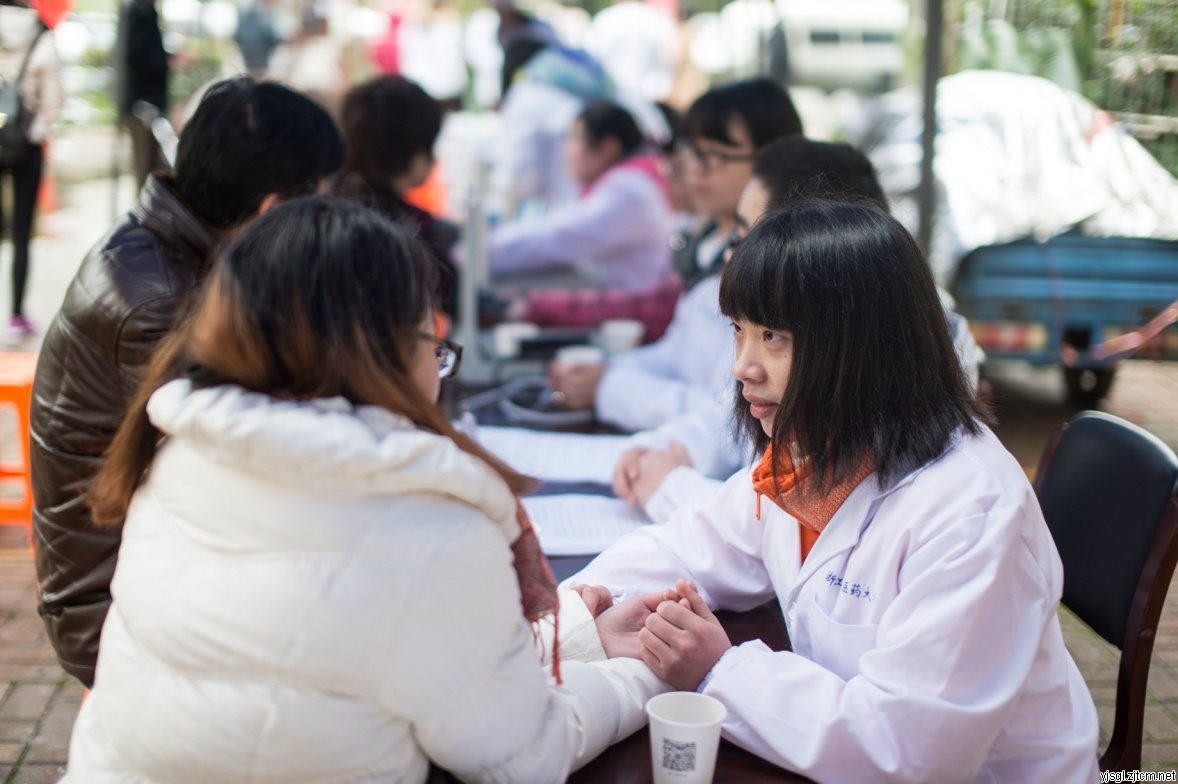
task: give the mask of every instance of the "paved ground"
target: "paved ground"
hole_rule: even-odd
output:
[[[0,526],[0,784],[34,784],[57,781],[67,757],[69,734],[81,700],[81,688],[59,670],[34,607],[35,580],[23,528]],[[35,243],[27,311],[44,326],[58,308],[65,288],[84,253],[110,223],[112,187],[101,181],[62,186],[58,194],[60,209],[42,221],[42,233]],[[1000,421],[998,433],[1029,471],[1033,470],[1040,452],[1051,433],[1074,412],[1062,404],[1062,383],[1055,372],[1017,368],[992,371],[994,394]],[[1166,603],[1153,657],[1145,722],[1145,767],[1157,770],[1178,768],[1178,592],[1176,588]],[[1125,364],[1104,407],[1145,427],[1178,449],[1178,366],[1141,361]],[[1100,712],[1105,737],[1112,723],[1118,653],[1065,613],[1063,619],[1068,646],[1084,674]],[[104,155],[101,138],[70,140],[60,146],[63,153]],[[0,313],[7,319],[8,245],[0,251]],[[0,453],[10,457],[16,442],[12,424],[0,418]],[[131,200],[129,183],[122,184],[118,203],[125,209]],[[18,348],[35,352],[35,339]]]

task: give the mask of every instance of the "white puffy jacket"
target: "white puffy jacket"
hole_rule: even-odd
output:
[[[386,410],[330,399],[304,403],[284,401],[226,386],[194,391],[186,380],[159,389],[148,406],[152,421],[168,435],[128,515],[92,694],[79,715],[71,745],[67,782],[424,782],[430,758],[468,781],[553,782],[642,725],[644,700],[667,687],[634,659],[564,663],[562,688],[549,683],[522,612],[509,544],[518,535],[513,494],[485,464]]]

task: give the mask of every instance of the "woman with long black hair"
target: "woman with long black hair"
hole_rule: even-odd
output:
[[[720,306],[732,324],[735,345],[736,417],[763,456],[758,464],[731,477],[710,503],[682,508],[668,523],[628,535],[574,577],[587,604],[598,611],[620,597],[675,586],[683,599],[661,603],[639,635],[642,659],[676,688],[703,692],[725,703],[724,737],[776,763],[819,781],[1097,781],[1098,720],[1089,691],[1065,647],[1057,615],[1063,580],[1061,563],[1027,477],[991,431],[962,371],[929,268],[914,240],[896,220],[867,204],[810,203],[763,217],[744,239],[722,274]],[[733,647],[713,609],[749,610],[775,597],[783,610],[793,650],[777,653],[758,640]]]

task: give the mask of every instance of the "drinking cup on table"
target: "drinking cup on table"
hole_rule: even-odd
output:
[[[601,347],[590,345],[571,345],[560,348],[556,353],[554,359],[556,363],[564,365],[597,365],[604,362],[605,355]]]
[[[521,349],[521,343],[525,339],[537,336],[540,332],[539,326],[531,322],[513,321],[499,323],[494,330],[494,344],[496,357],[509,358],[518,356]]]
[[[598,342],[605,351],[610,354],[628,350],[637,347],[641,342],[645,332],[645,325],[641,321],[634,319],[611,319],[605,321],[600,325],[598,333]]]
[[[708,784],[712,782],[717,758],[722,722],[727,712],[722,703],[711,697],[693,692],[672,692],[653,697],[646,705],[652,749],[653,784]]]

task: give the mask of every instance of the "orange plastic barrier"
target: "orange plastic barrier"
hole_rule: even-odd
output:
[[[17,482],[21,485],[22,495],[20,501],[0,496],[0,524],[31,526],[33,500],[29,468],[29,439],[31,398],[37,355],[28,353],[0,353],[0,405],[8,406],[15,409],[21,462],[19,466],[0,464],[0,482],[7,483]]]

